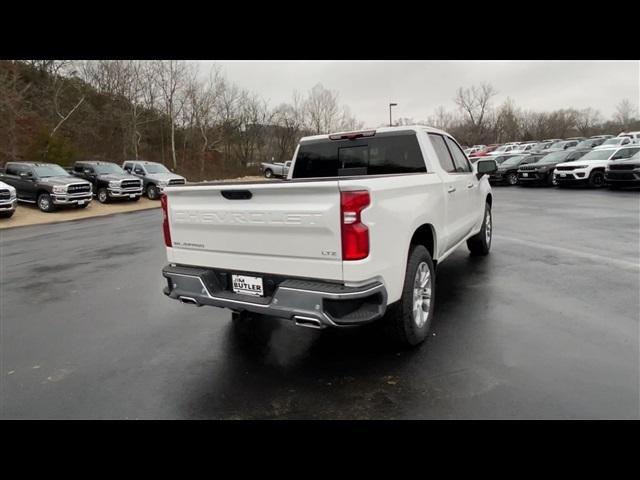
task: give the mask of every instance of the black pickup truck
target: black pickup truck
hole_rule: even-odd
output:
[[[143,192],[142,185],[142,181],[137,177],[127,173],[118,165],[112,162],[90,161],[76,161],[70,171],[73,175],[86,180],[92,184],[94,193],[100,203],[106,203],[113,199],[129,199],[135,201],[139,200]]]
[[[73,206],[81,208],[87,207],[92,199],[91,184],[72,175],[59,165],[50,163],[20,162],[8,162],[0,173],[0,180],[15,188],[18,200],[35,204],[44,212],[52,212],[59,206]]]

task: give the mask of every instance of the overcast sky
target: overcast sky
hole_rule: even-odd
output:
[[[294,89],[304,94],[317,83],[322,83],[325,88],[338,91],[340,103],[348,105],[356,117],[368,126],[377,126],[388,121],[388,103],[395,102],[393,118],[408,117],[417,121],[427,119],[440,104],[452,111],[455,107],[452,100],[458,87],[467,87],[485,82],[491,83],[498,92],[494,102],[498,104],[508,97],[512,98],[518,107],[541,111],[573,107],[579,109],[589,107],[597,109],[608,119],[614,113],[616,104],[626,97],[638,108],[640,93],[640,62],[632,61],[356,61],[218,61],[229,80],[262,96],[273,106],[291,99]],[[201,61],[200,69],[203,73],[208,71],[213,61]]]

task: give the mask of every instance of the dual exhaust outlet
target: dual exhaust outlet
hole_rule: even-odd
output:
[[[293,318],[296,326],[316,329],[320,329],[324,328],[324,327],[321,321],[315,318],[295,315]],[[180,302],[187,305],[191,305],[199,307],[203,306],[195,298],[186,296],[179,296],[178,298]]]

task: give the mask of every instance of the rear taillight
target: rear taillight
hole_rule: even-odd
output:
[[[366,207],[370,205],[370,196],[368,191],[362,190],[357,191],[349,191],[341,192],[341,216],[342,246],[342,260],[358,260],[366,258],[369,254],[369,228],[361,222],[361,213]]]
[[[162,210],[163,214],[163,229],[165,245],[168,247],[172,247],[172,243],[170,230],[168,216],[168,200],[166,194],[162,194],[160,200]]]

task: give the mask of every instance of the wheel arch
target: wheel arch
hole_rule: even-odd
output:
[[[437,261],[435,257],[437,250],[437,237],[433,225],[429,223],[426,223],[419,226],[414,232],[411,238],[409,249],[407,253],[407,258],[413,245],[423,245],[428,251],[435,265]]]

